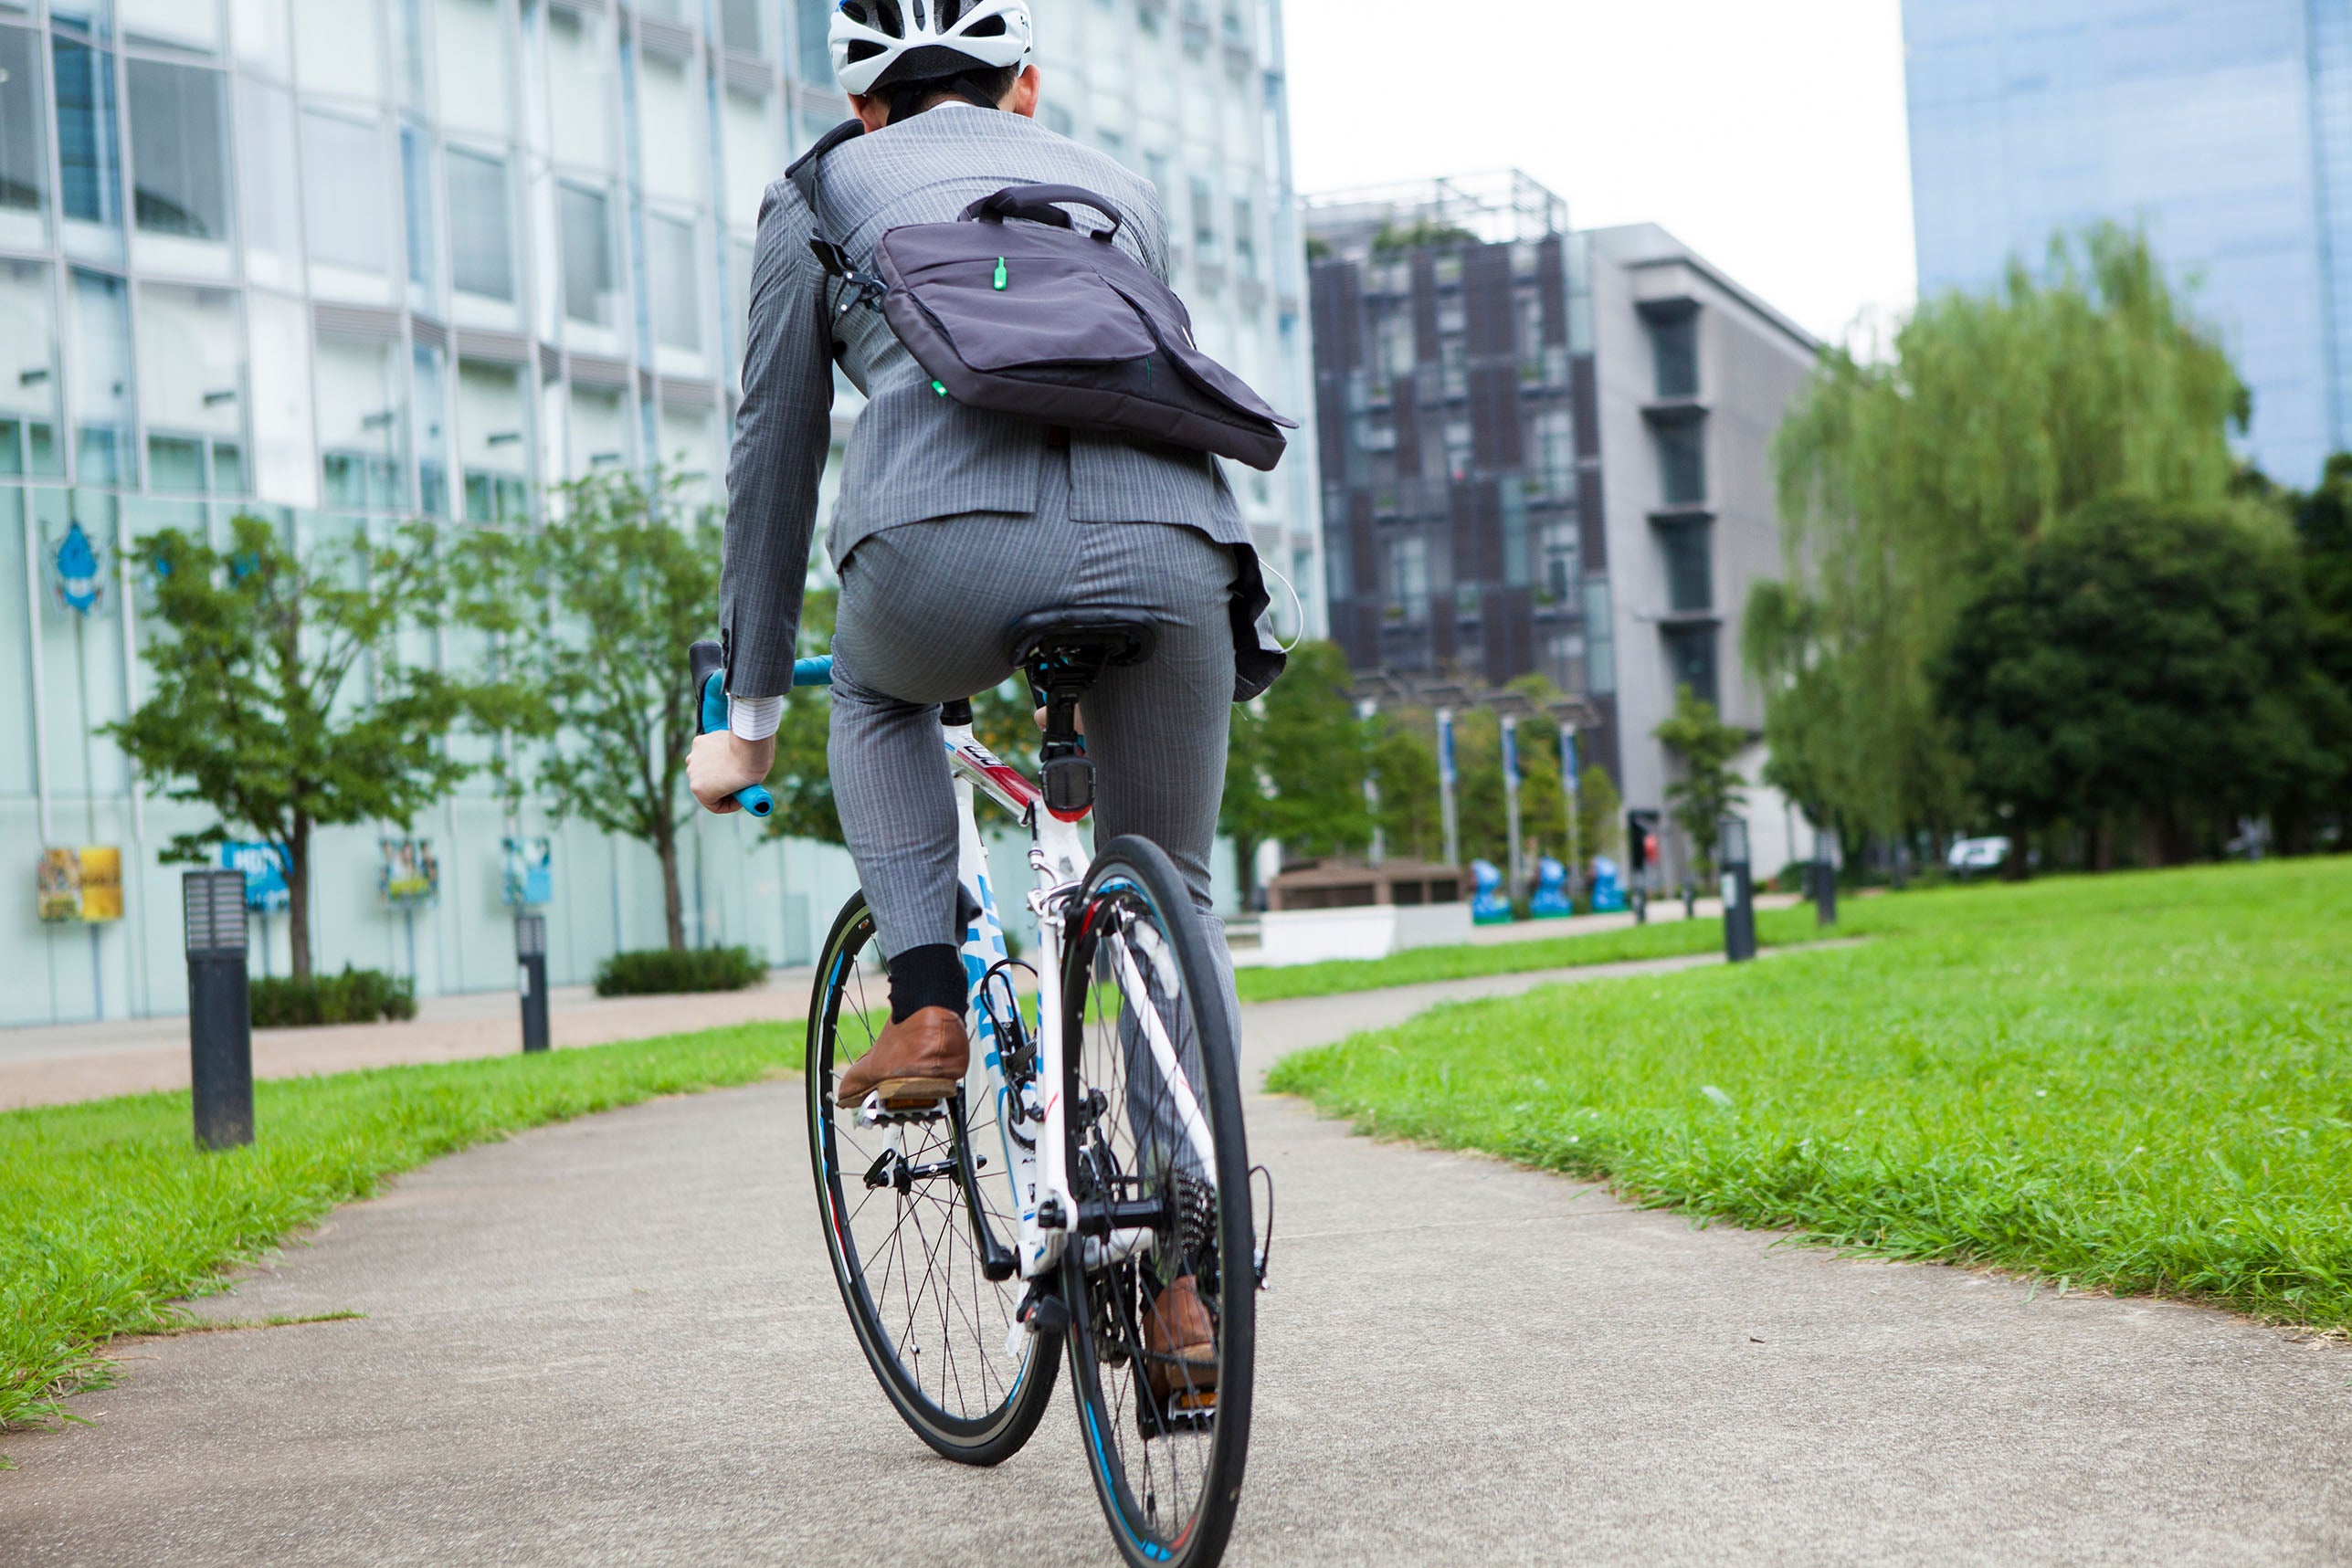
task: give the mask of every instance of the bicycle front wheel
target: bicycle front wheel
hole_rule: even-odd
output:
[[[1063,1265],[1072,1378],[1095,1486],[1123,1556],[1136,1568],[1200,1568],[1218,1562],[1232,1526],[1246,1461],[1253,1370],[1256,1276],[1237,1047],[1206,930],[1168,857],[1147,840],[1123,837],[1098,857],[1068,918],[1064,1062],[1071,1183],[1079,1211]]]
[[[1019,1450],[1032,1434],[1051,1394],[1061,1344],[1052,1332],[1015,1332],[1014,1315],[1022,1282],[987,1279],[976,1225],[976,1206],[1010,1258],[1018,1239],[996,1104],[977,1077],[936,1110],[866,1126],[855,1108],[836,1108],[832,1097],[839,1074],[865,1053],[890,1017],[887,974],[865,900],[859,894],[842,909],[822,952],[808,1027],[806,1085],[811,1154],[826,1243],[843,1300],[867,1359],[893,1406],[919,1437],[944,1457],[971,1465],[995,1465]]]

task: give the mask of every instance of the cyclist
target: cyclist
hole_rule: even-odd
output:
[[[732,727],[697,741],[688,768],[692,793],[714,812],[768,773],[794,657],[838,363],[867,399],[849,440],[828,547],[839,580],[828,759],[836,807],[889,963],[891,1021],[838,1085],[838,1100],[946,1094],[971,1064],[957,890],[957,816],[939,736],[939,706],[1007,679],[1007,632],[1022,615],[1069,606],[1117,605],[1145,611],[1158,622],[1157,651],[1145,664],[1107,671],[1084,703],[1089,749],[1099,766],[1098,833],[1147,837],[1170,855],[1215,937],[1208,865],[1221,793],[1239,638],[1257,647],[1249,616],[1229,615],[1238,579],[1256,583],[1245,525],[1215,460],[1204,454],[1051,426],[965,406],[944,395],[857,289],[821,265],[811,238],[829,235],[855,273],[870,272],[872,246],[892,226],[955,220],[967,205],[1012,184],[1074,184],[1106,197],[1126,216],[1113,241],[1165,279],[1166,222],[1154,185],[1036,121],[1040,89],[1027,0],[841,0],[829,28],[833,64],[864,133],[846,124],[817,147],[823,226],[788,179],[769,187],[759,219],[742,404],[731,458],[721,615]],[[1188,1277],[1162,1290],[1144,1325],[1148,1350],[1214,1372],[1213,1330]],[[1213,941],[1228,1009],[1234,1006],[1222,941]],[[1080,225],[1107,221],[1072,206]]]

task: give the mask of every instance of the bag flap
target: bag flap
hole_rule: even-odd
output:
[[[985,374],[1047,363],[1119,363],[1144,359],[1155,352],[1156,341],[1125,297],[1104,280],[1090,254],[1095,243],[1071,236],[966,223],[905,226],[885,234],[879,253],[895,287],[907,290],[930,313],[966,366]]]

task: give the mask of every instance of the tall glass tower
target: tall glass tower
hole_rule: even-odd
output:
[[[826,55],[827,0],[0,0],[0,1026],[178,1010],[176,872],[156,863],[160,844],[204,818],[134,786],[122,759],[96,731],[140,700],[146,625],[131,542],[166,524],[222,536],[240,510],[273,518],[297,542],[423,513],[462,524],[534,517],[546,486],[608,466],[671,465],[721,498],[760,198],[795,154],[847,115]],[[1124,160],[1159,184],[1201,342],[1290,412],[1311,409],[1301,247],[1290,184],[1279,0],[1035,0],[1048,124]],[[512,985],[498,889],[501,809],[480,785],[416,825],[436,840],[443,894],[431,910],[390,911],[376,893],[376,831],[343,829],[322,845],[314,950],[330,968],[347,961],[416,974],[421,994]],[[803,957],[847,873],[811,847],[754,846],[710,827],[688,895],[693,935],[762,948],[777,963]],[[658,941],[660,900],[638,850],[571,826],[558,833],[550,953],[558,983],[584,978],[606,952]],[[1309,590],[1322,580],[1311,436],[1281,474],[1236,479],[1262,554]],[[45,847],[120,847],[124,918],[84,930],[36,922],[32,868]],[[835,435],[845,437],[859,399],[841,385]]]
[[[2328,452],[2352,445],[2352,0],[1904,0],[1916,231],[1921,293],[1993,287],[2012,258],[2038,266],[2054,232],[2103,218],[2144,226],[2171,278],[2194,282],[2193,309],[2220,331],[2254,398],[2248,454],[2280,482],[2312,483]]]

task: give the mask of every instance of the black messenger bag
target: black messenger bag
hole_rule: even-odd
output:
[[[828,151],[860,130],[853,121],[825,138],[787,172],[819,225],[812,247],[829,272],[861,289],[943,395],[965,405],[1081,431],[1112,433],[1220,455],[1262,470],[1274,468],[1297,422],[1277,414],[1243,381],[1197,348],[1187,307],[1175,293],[1112,241],[1125,217],[1104,197],[1076,186],[1041,184],[1010,186],[970,205],[956,221],[901,226],[884,233],[875,249],[877,279],[859,273],[828,233],[817,194],[817,165]],[[1058,203],[1092,208],[1110,220],[1110,228],[1086,233]]]

